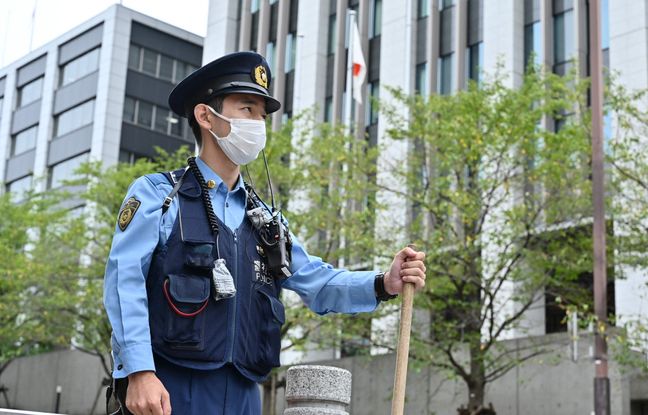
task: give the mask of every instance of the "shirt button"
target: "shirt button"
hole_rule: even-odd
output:
[[[225,205],[226,207],[227,209],[229,207],[229,203],[227,201]]]
[[[120,363],[117,367],[118,370],[122,370],[123,369],[123,365],[121,364]]]

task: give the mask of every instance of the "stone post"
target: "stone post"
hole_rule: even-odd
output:
[[[288,369],[286,377],[286,387],[285,391],[286,405],[283,415],[350,415],[347,411],[351,398],[352,373],[346,370],[334,367],[312,365],[314,366],[294,366]]]

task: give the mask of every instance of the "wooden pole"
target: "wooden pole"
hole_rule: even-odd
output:
[[[404,415],[404,408],[408,362],[411,329],[413,308],[413,302],[415,287],[413,283],[405,283],[403,287],[398,346],[396,357],[396,364],[391,415]],[[414,245],[408,245],[410,248],[415,249]]]

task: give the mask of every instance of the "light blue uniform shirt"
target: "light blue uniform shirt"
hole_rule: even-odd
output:
[[[155,370],[150,335],[146,281],[153,254],[157,246],[165,244],[170,234],[178,212],[177,196],[163,216],[161,208],[164,198],[171,192],[172,186],[161,173],[138,178],[130,187],[124,200],[134,196],[141,203],[132,220],[124,231],[116,228],[106,268],[104,287],[104,305],[113,329],[112,342],[115,378],[121,378],[138,371]],[[291,277],[285,280],[281,286],[297,293],[308,307],[320,315],[330,312],[352,313],[373,311],[377,305],[373,283],[377,272],[371,271],[353,272],[334,268],[317,257],[309,255],[293,235]],[[206,181],[215,180],[216,186],[209,191],[215,213],[233,232],[244,220],[247,194],[241,177],[231,192],[220,177],[200,159],[196,157],[196,162]]]

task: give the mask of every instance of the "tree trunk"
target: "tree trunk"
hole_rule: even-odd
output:
[[[468,408],[470,415],[481,415],[486,413],[481,409],[484,409],[485,381],[485,371],[483,359],[483,355],[480,342],[474,340],[470,345],[470,353],[471,367],[470,380],[468,384],[469,393]]]

